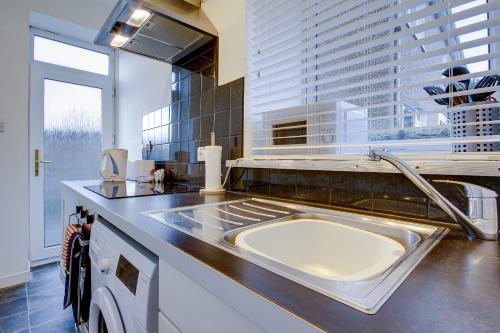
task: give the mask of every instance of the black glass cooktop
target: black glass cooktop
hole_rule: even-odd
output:
[[[199,187],[191,186],[187,184],[181,184],[177,183],[167,184],[140,183],[133,181],[124,181],[122,182],[103,182],[99,185],[85,186],[85,188],[109,199],[115,199],[133,197],[156,195],[177,193],[190,192],[195,192],[199,190]]]

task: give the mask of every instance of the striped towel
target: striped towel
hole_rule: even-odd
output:
[[[61,264],[65,272],[69,272],[69,260],[72,242],[77,235],[80,234],[80,226],[75,224],[69,224],[66,229],[65,235],[62,248],[61,255]]]

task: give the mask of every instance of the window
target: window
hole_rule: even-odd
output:
[[[496,100],[500,86],[499,65],[496,61],[500,56],[499,16],[500,2],[483,0],[468,1],[462,0],[378,0],[348,1],[292,0],[288,1],[248,0],[247,5],[247,20],[246,127],[245,157],[274,156],[298,156],[366,154],[369,148],[386,148],[395,153],[413,155],[480,153],[487,156],[500,156],[500,104]],[[294,130],[293,140],[276,140],[276,124],[287,124],[288,131]],[[304,122],[299,126],[288,126],[299,121]]]
[[[109,56],[105,54],[83,48],[35,35],[33,43],[33,54],[34,60],[61,66],[77,69],[103,75],[109,75]]]

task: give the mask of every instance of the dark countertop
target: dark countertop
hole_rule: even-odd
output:
[[[419,264],[376,314],[370,315],[361,312],[211,245],[141,215],[142,211],[176,207],[238,199],[246,196],[228,193],[221,195],[204,196],[197,193],[185,193],[148,197],[108,200],[83,188],[84,185],[92,185],[95,181],[64,182],[65,187],[89,200],[99,208],[105,218],[154,252],[166,243],[172,245],[260,295],[322,329],[329,332],[498,332],[500,325],[500,242],[473,240],[467,240],[460,230],[452,230]]]

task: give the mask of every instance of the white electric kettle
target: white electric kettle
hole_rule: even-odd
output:
[[[109,150],[104,150],[101,156],[100,167],[100,173],[104,181],[125,181],[126,177],[126,172],[128,152],[126,149],[107,149]]]

